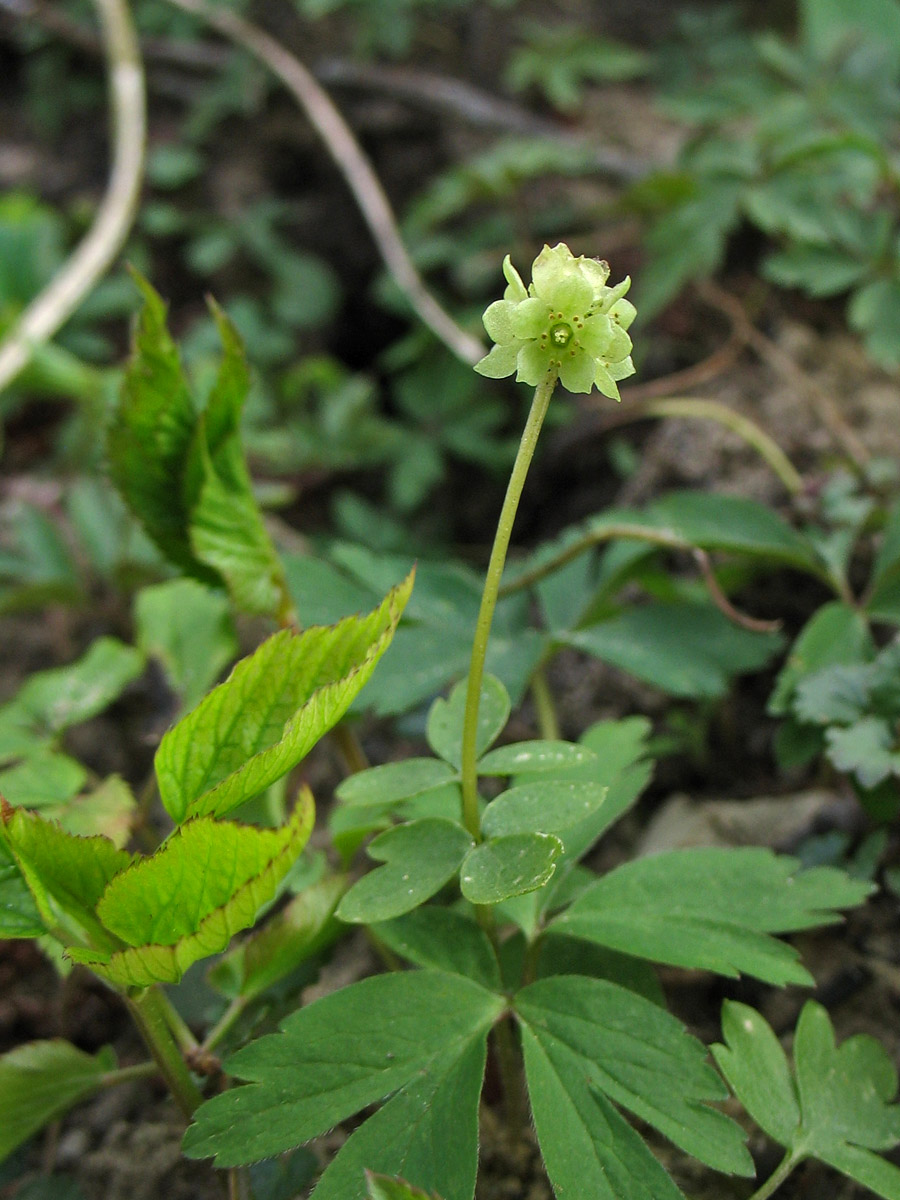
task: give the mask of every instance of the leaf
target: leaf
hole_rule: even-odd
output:
[[[115,1054],[108,1046],[93,1057],[61,1039],[25,1043],[0,1057],[0,1160],[49,1122],[65,1113],[70,1107],[100,1091],[108,1072],[116,1068]]]
[[[472,837],[460,825],[447,820],[423,819],[394,827],[380,834],[368,846],[369,857],[386,864],[366,875],[350,888],[338,907],[337,914],[343,921],[367,924],[400,916],[427,900],[455,875],[472,844]]]
[[[853,43],[862,36],[890,54],[893,70],[900,68],[900,9],[895,0],[860,0],[849,9],[841,0],[803,0],[800,6],[802,39],[819,60],[827,60],[846,42]]]
[[[448,699],[438,698],[429,711],[426,734],[430,746],[436,754],[457,769],[461,766],[462,731],[466,700],[467,684],[465,680],[454,686]],[[494,676],[484,675],[478,714],[478,726],[476,740],[476,755],[480,757],[496,739],[505,727],[510,711],[510,698],[502,683]]]
[[[762,668],[783,644],[779,635],[753,633],[735,626],[717,608],[705,603],[650,603],[629,609],[610,619],[560,636],[560,640],[625,670],[674,696],[696,698],[716,698],[726,693],[732,676]]]
[[[753,1168],[741,1128],[709,1104],[725,1098],[721,1082],[707,1061],[706,1048],[687,1033],[679,1021],[662,1008],[616,984],[576,975],[540,980],[517,993],[514,1009],[548,1059],[575,1067],[590,1086],[656,1128],[687,1153],[719,1171],[752,1176]]]
[[[626,1195],[630,1200],[684,1200],[683,1195],[636,1132],[596,1088],[586,1080],[582,1059],[561,1047],[544,1045],[528,1026],[521,1033],[533,1118],[545,1166],[557,1197],[589,1195],[597,1200],[618,1200]]]
[[[169,559],[192,576],[212,585],[221,581],[219,575],[197,560],[189,541],[190,498],[184,487],[185,467],[196,432],[197,418],[195,406],[183,372],[177,348],[166,329],[166,308],[161,298],[146,280],[135,274],[134,279],[145,301],[135,328],[132,353],[123,378],[119,402],[107,439],[107,456],[111,478],[122,496],[150,537]]]
[[[234,1166],[278,1154],[324,1132],[361,1109],[398,1091],[454,1054],[461,1059],[473,1042],[483,1036],[505,1007],[505,999],[455,975],[434,971],[414,971],[371,977],[318,1000],[288,1017],[277,1034],[265,1036],[245,1047],[223,1064],[228,1074],[251,1082],[215,1097],[200,1106],[183,1142],[185,1153],[192,1158],[215,1156],[218,1166]]]
[[[462,863],[460,878],[460,885],[463,896],[474,904],[492,904],[539,889],[553,876],[557,859],[562,851],[562,843],[555,836],[544,833],[526,833],[488,839],[471,850]]]
[[[790,1153],[795,1162],[813,1156],[847,1175],[886,1200],[900,1200],[900,1169],[871,1152],[888,1149],[900,1142],[900,1108],[893,1102],[897,1092],[897,1071],[889,1055],[877,1040],[865,1034],[852,1035],[838,1048],[828,1012],[815,1001],[806,1001],[798,1022],[793,1051],[795,1065],[793,1075],[773,1031],[761,1015],[743,1004],[726,1000],[723,1010],[723,1032],[727,1044],[712,1047],[713,1056],[733,1091],[755,1121]]]
[[[597,810],[605,799],[608,789],[598,784],[549,780],[545,782],[524,784],[510,788],[489,803],[482,817],[482,831],[486,837],[492,838],[536,832],[557,833],[576,825]]]
[[[46,930],[29,888],[9,848],[0,836],[0,939],[32,938],[41,936]]]
[[[900,278],[896,277],[897,267],[894,263],[895,278],[878,278],[860,288],[853,296],[848,307],[848,319],[851,327],[862,334],[867,352],[876,363],[887,371],[895,371],[900,364]]]
[[[154,855],[142,859],[113,879],[97,905],[97,914],[108,929],[128,948],[105,954],[73,947],[69,949],[70,958],[83,963],[118,987],[146,987],[155,982],[176,982],[193,962],[224,950],[234,933],[253,924],[262,905],[270,901],[308,839],[315,818],[311,795],[304,791],[289,823],[278,829],[262,829],[204,818],[193,819],[177,829]]]
[[[894,733],[886,720],[872,716],[860,720],[846,728],[828,728],[825,733],[828,758],[838,770],[854,774],[863,788],[873,788],[892,775],[900,775],[900,753],[895,749],[896,743]]]
[[[580,766],[593,760],[596,756],[587,746],[564,741],[544,740],[534,740],[514,743],[491,750],[480,758],[477,765],[478,775],[491,776],[513,775],[525,771],[531,773],[556,772],[561,769]]]
[[[795,715],[801,722],[816,725],[826,725],[831,723],[848,724],[857,720],[864,714],[869,703],[873,672],[871,663],[851,663],[847,664],[837,664],[817,670],[801,679],[795,689],[792,707]]]
[[[798,963],[794,949],[768,936],[839,921],[838,909],[862,903],[872,888],[832,868],[799,869],[797,860],[759,848],[699,848],[669,852],[629,862],[609,873],[582,893],[553,923],[553,929],[651,960],[687,967],[699,967],[728,976],[746,973],[776,985],[811,982],[810,974]]]
[[[458,778],[458,772],[440,759],[420,757],[385,764],[358,772],[342,781],[334,794],[344,804],[354,807],[394,804],[421,794]]]
[[[485,932],[471,917],[451,909],[430,906],[417,909],[391,921],[376,924],[372,931],[375,938],[394,952],[417,966],[432,967],[468,978],[491,990],[499,991],[502,987],[495,953]]]
[[[137,805],[130,788],[120,777],[113,775],[107,777],[93,790],[74,797],[66,804],[55,805],[44,811],[43,815],[57,822],[69,833],[85,837],[100,835],[109,840],[120,850],[128,843],[132,835],[134,820],[137,814]]]
[[[376,1174],[367,1170],[365,1174],[369,1200],[441,1200],[436,1193],[429,1194],[418,1189],[413,1188],[407,1183],[399,1178]]]
[[[227,679],[163,737],[156,756],[156,769],[162,801],[175,823],[196,815],[222,815],[262,791],[293,768],[342,716],[370,676],[390,642],[414,581],[412,575],[390,592],[380,606],[365,617],[349,617],[335,626],[310,628],[298,635],[286,629],[266,640],[251,656],[240,661]]]
[[[841,602],[834,601],[822,606],[806,624],[792,646],[786,662],[779,675],[768,705],[770,715],[786,715],[796,688],[801,679],[814,671],[827,666],[865,661],[874,655],[874,646],[865,618],[853,608]]]
[[[87,778],[87,772],[81,764],[65,755],[46,750],[33,755],[16,765],[0,772],[0,792],[11,806],[36,808],[65,804],[80,790]]]
[[[238,651],[238,645],[226,597],[191,579],[178,579],[140,590],[135,601],[136,642],[144,653],[159,660],[170,685],[180,698],[186,710],[192,709],[203,697]]]

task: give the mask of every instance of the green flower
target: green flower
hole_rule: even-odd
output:
[[[496,345],[473,369],[489,378],[502,378],[516,372],[517,381],[536,386],[554,370],[567,391],[587,394],[595,385],[605,396],[620,399],[616,382],[632,375],[635,369],[630,356],[632,343],[627,331],[637,310],[624,297],[630,285],[629,277],[614,287],[606,286],[610,267],[604,262],[582,256],[576,258],[566,245],[545,246],[533,264],[532,283],[527,290],[507,255],[502,268],[508,285],[502,299],[491,304],[484,313],[484,327]]]

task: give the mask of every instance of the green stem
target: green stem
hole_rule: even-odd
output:
[[[167,1010],[168,1002],[162,992],[155,986],[125,997],[126,1004],[160,1071],[185,1117],[189,1120],[202,1099],[202,1095],[193,1080],[172,1034]]]
[[[774,1172],[758,1190],[752,1194],[749,1200],[767,1200],[789,1176],[800,1160],[794,1157],[792,1153],[789,1151]]]
[[[112,1070],[104,1074],[101,1079],[101,1087],[110,1088],[135,1080],[154,1076],[159,1073],[158,1064],[154,1061],[136,1064],[131,1066]]]
[[[200,1048],[203,1052],[210,1052],[218,1045],[225,1035],[243,1014],[249,1002],[247,997],[239,995],[232,1000],[216,1023],[209,1031]]]
[[[557,381],[556,373],[551,373],[537,387],[509,481],[495,536],[487,571],[473,642],[467,689],[462,738],[461,769],[463,823],[476,841],[481,841],[476,768],[478,717],[487,648],[502,575],[518,505],[545,415]]]
[[[544,668],[540,665],[533,673],[530,685],[540,736],[547,740],[559,740],[561,736],[558,718]]]

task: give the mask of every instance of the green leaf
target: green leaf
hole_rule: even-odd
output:
[[[897,1093],[897,1071],[889,1055],[877,1040],[863,1033],[850,1037],[838,1048],[828,1012],[814,1001],[806,1001],[798,1022],[793,1050],[795,1067],[793,1076],[773,1031],[761,1015],[745,1005],[727,1000],[723,1009],[723,1031],[727,1044],[712,1047],[713,1055],[733,1091],[755,1121],[790,1153],[795,1162],[813,1156],[847,1175],[886,1200],[900,1200],[900,1170],[871,1152],[893,1148],[900,1140],[900,1107],[892,1103]]]
[[[827,666],[865,661],[874,655],[874,646],[865,618],[853,608],[837,600],[821,607],[806,624],[791,648],[786,662],[779,675],[768,705],[770,715],[786,715],[796,688],[801,679],[812,672]]]
[[[651,1124],[689,1154],[719,1171],[751,1175],[753,1168],[741,1128],[709,1104],[725,1098],[721,1081],[708,1063],[705,1046],[687,1034],[680,1022],[664,1009],[612,982],[579,976],[562,976],[533,983],[517,994],[514,1005],[518,1015],[551,1062],[555,1058],[580,1066],[584,1080],[614,1103],[619,1104]]]
[[[298,635],[286,629],[274,635],[234,668],[230,676],[163,737],[156,756],[156,769],[162,802],[176,823],[195,815],[222,815],[262,791],[293,768],[342,716],[370,676],[390,642],[414,581],[412,575],[390,592],[380,606],[366,617],[350,617],[332,627],[313,627]]]
[[[486,934],[472,918],[454,910],[431,906],[420,908],[394,920],[376,925],[372,931],[377,940],[394,952],[417,966],[432,967],[468,978],[491,990],[499,991],[502,986],[495,953]]]
[[[492,904],[539,889],[551,878],[556,868],[556,861],[563,848],[559,838],[545,833],[525,833],[488,839],[477,846],[465,857],[461,868],[460,885],[463,896],[474,904]]]
[[[215,1155],[218,1166],[234,1166],[278,1154],[323,1133],[351,1115],[403,1088],[453,1056],[462,1058],[504,1010],[506,1000],[456,975],[433,971],[414,971],[372,977],[335,992],[290,1015],[277,1033],[251,1043],[224,1063],[227,1074],[250,1081],[202,1104],[184,1138],[184,1152],[193,1159]]]
[[[458,778],[458,772],[441,760],[421,757],[385,764],[359,772],[342,781],[334,794],[344,804],[355,807],[394,804],[421,794]]]
[[[897,750],[895,735],[887,721],[878,717],[871,716],[860,720],[846,728],[828,728],[825,733],[828,758],[838,770],[854,774],[863,788],[873,788],[892,775],[900,775],[900,754]]]
[[[93,1057],[61,1039],[25,1043],[0,1057],[0,1160],[49,1122],[65,1113],[70,1107],[100,1091],[108,1072],[116,1068],[115,1054],[107,1047]]]
[[[876,363],[887,371],[895,371],[900,364],[900,278],[878,278],[861,287],[853,296],[848,307],[848,318],[850,326],[862,334],[867,352]]]
[[[95,640],[83,657],[70,665],[39,672],[31,676],[12,702],[18,714],[26,714],[36,733],[48,738],[101,712],[119,696],[126,686],[141,674],[144,664],[143,654],[111,637],[102,637]]]
[[[29,888],[6,842],[0,836],[0,939],[32,938],[40,936],[47,931]]]
[[[800,680],[794,693],[793,706],[794,715],[802,722],[815,725],[825,725],[833,723],[848,724],[857,720],[864,714],[869,704],[873,672],[872,664],[868,663],[835,664],[813,672]]]
[[[900,7],[895,0],[859,0],[850,8],[840,0],[802,0],[800,7],[802,40],[819,60],[827,60],[846,43],[853,45],[861,36],[890,55],[893,70],[900,69]]]
[[[479,759],[477,767],[479,776],[511,775],[523,772],[535,773],[554,772],[571,767],[576,767],[594,760],[596,756],[587,746],[564,741],[544,740],[535,740],[514,743],[491,750]]]
[[[451,821],[427,818],[394,827],[380,834],[368,846],[369,857],[386,864],[364,876],[345,895],[337,910],[338,917],[346,922],[367,923],[388,920],[406,913],[428,899],[455,875],[472,844],[472,838],[465,829]]]
[[[224,596],[191,579],[179,579],[142,589],[135,599],[135,617],[137,644],[144,653],[159,660],[170,685],[180,698],[186,710],[190,710],[200,701],[238,651],[237,639],[229,613],[229,604]]]
[[[68,803],[55,805],[43,811],[43,815],[57,822],[69,833],[84,837],[101,835],[121,849],[130,841],[137,812],[137,804],[129,786],[120,777],[113,775],[105,779],[92,790],[73,797]]]
[[[65,755],[46,750],[33,755],[16,765],[0,772],[0,793],[12,807],[38,808],[64,804],[80,790],[87,778],[87,771],[81,764]]]
[[[745,973],[775,984],[812,982],[809,973],[798,963],[794,949],[768,936],[839,921],[838,909],[860,904],[872,889],[868,883],[854,880],[834,868],[799,869],[798,861],[760,848],[733,849],[700,848],[665,853],[623,864],[588,888],[552,924],[558,931],[660,962],[689,967],[699,967],[729,976]]]
[[[652,602],[625,611],[609,620],[563,635],[559,639],[625,670],[673,696],[695,698],[716,698],[726,693],[732,676],[762,668],[783,644],[779,635],[750,632],[733,624],[717,608],[705,603],[670,603]]]
[[[597,1200],[618,1200],[626,1196],[631,1200],[684,1200],[683,1195],[637,1133],[596,1088],[587,1081],[582,1059],[561,1046],[545,1043],[527,1026],[522,1033],[525,1066],[533,1115],[542,1157],[557,1197],[589,1195]]]
[[[110,954],[70,948],[69,955],[119,987],[145,987],[157,981],[176,982],[193,962],[224,950],[234,933],[253,924],[261,907],[271,899],[308,839],[315,818],[311,795],[304,791],[289,823],[278,829],[261,829],[198,817],[177,829],[154,855],[140,860],[111,881],[96,908],[103,925],[128,947]]]
[[[598,809],[606,797],[608,789],[598,784],[550,780],[546,782],[524,784],[513,787],[502,793],[487,806],[482,817],[482,831],[486,837],[493,838],[536,832],[557,833],[572,827],[588,817]]]
[[[365,1174],[369,1200],[441,1200],[436,1193],[429,1194],[419,1189],[413,1188],[403,1180],[399,1178],[376,1174],[367,1170]]]
[[[430,746],[436,754],[457,769],[461,766],[462,731],[465,708],[467,685],[465,679],[455,686],[448,699],[438,698],[429,711],[426,734]],[[476,754],[480,757],[498,737],[507,723],[510,711],[510,698],[503,684],[495,676],[485,675],[482,685],[476,741]]]
[[[196,558],[189,541],[190,498],[184,489],[184,471],[196,432],[197,418],[195,406],[183,372],[177,348],[166,328],[166,306],[149,283],[135,274],[135,281],[145,301],[134,334],[132,356],[124,375],[118,407],[108,434],[107,452],[110,474],[117,488],[152,540],[172,562],[202,581],[215,585],[221,578]]]

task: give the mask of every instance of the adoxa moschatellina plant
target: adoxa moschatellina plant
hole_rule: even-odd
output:
[[[839,910],[862,902],[871,887],[832,868],[810,868],[762,849],[690,849],[635,860],[599,877],[578,862],[637,798],[650,776],[642,717],[596,724],[577,743],[545,739],[495,746],[511,711],[504,684],[484,671],[490,632],[515,512],[555,384],[616,395],[616,380],[631,374],[627,283],[609,288],[607,267],[559,246],[541,251],[528,290],[506,259],[507,295],[487,310],[484,323],[497,345],[476,369],[489,376],[516,374],[536,389],[496,531],[476,626],[468,678],[431,707],[425,732],[433,753],[355,773],[340,786],[331,830],[346,853],[374,833],[367,852],[377,866],[350,886],[337,907],[338,919],[366,926],[389,962],[411,966],[364,979],[296,1011],[273,1033],[245,1046],[223,1064],[242,1084],[202,1104],[185,1136],[184,1151],[231,1168],[281,1154],[377,1105],[353,1130],[316,1183],[313,1200],[422,1200],[472,1200],[477,1174],[479,1113],[489,1044],[498,1070],[510,1136],[524,1135],[531,1120],[558,1200],[684,1200],[682,1193],[620,1110],[625,1110],[715,1171],[753,1176],[744,1130],[715,1106],[729,1094],[703,1046],[668,1013],[651,962],[756,978],[773,985],[813,983],[794,949],[772,935],[840,920]],[[817,1156],[889,1200],[900,1200],[900,1170],[872,1152],[900,1141],[895,1072],[883,1049],[870,1038],[851,1038],[838,1049],[826,1010],[808,1003],[797,1027],[793,1073],[767,1022],[747,1006],[731,1005],[722,1018],[727,1045],[712,1048],[722,1073],[754,1119],[786,1151],[781,1165],[752,1198],[765,1200],[804,1157]],[[482,779],[493,781],[489,802],[482,794]]]

